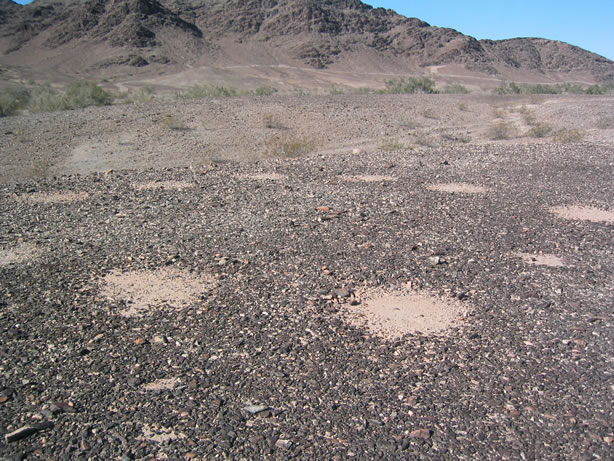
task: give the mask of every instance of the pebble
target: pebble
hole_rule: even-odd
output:
[[[31,426],[24,426],[12,432],[5,435],[5,440],[8,444],[25,438],[38,432],[38,428]]]
[[[418,429],[410,432],[410,436],[413,438],[425,439],[425,440],[430,438],[431,436],[431,431],[428,429],[424,428],[422,429]]]

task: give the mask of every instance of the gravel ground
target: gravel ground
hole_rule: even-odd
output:
[[[317,155],[301,159],[219,164],[211,168],[176,168],[100,173],[34,180],[0,187],[0,431],[0,459],[612,459],[614,376],[614,255],[612,214],[602,213],[599,221],[564,219],[552,207],[583,206],[612,212],[614,204],[614,150],[611,146],[538,144],[469,146],[355,154]],[[401,289],[430,293],[462,303],[468,312],[443,334],[413,333],[387,340],[347,320],[343,312],[351,303],[360,307],[362,289],[393,293]],[[455,193],[441,184],[478,185]],[[558,257],[555,265],[545,255]]]

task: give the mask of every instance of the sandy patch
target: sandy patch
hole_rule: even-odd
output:
[[[39,255],[41,251],[39,248],[32,244],[23,243],[11,248],[0,248],[0,266],[6,266],[12,264],[20,264],[35,259]]]
[[[593,207],[571,206],[569,207],[555,207],[551,208],[552,212],[565,219],[576,220],[585,220],[593,222],[601,222],[614,223],[614,211],[609,211]]]
[[[483,187],[470,184],[466,183],[442,183],[438,184],[433,184],[427,188],[434,191],[449,193],[478,194],[486,193],[487,189]]]
[[[145,390],[150,391],[171,390],[175,388],[180,379],[177,378],[163,378],[143,385],[142,388]]]
[[[153,308],[158,308],[165,306],[180,309],[198,301],[203,292],[208,291],[214,287],[216,283],[212,277],[195,275],[189,272],[171,268],[165,268],[154,271],[138,271],[123,273],[118,271],[114,271],[104,277],[101,281],[101,295],[116,301],[123,301],[127,307],[119,314],[128,317],[140,316],[147,313]]]
[[[354,176],[342,176],[341,178],[346,181],[351,182],[377,182],[392,181],[396,181],[396,178],[392,176],[380,175],[356,175]]]
[[[180,433],[179,434],[170,428],[163,427],[155,425],[143,425],[142,432],[142,436],[138,439],[151,441],[159,443],[163,443],[187,437],[184,434]]]
[[[444,300],[431,294],[415,292],[397,293],[385,293],[376,291],[363,295],[361,304],[354,306],[347,306],[345,319],[355,326],[365,327],[375,335],[388,339],[394,339],[399,338],[408,333],[439,334],[454,325],[457,320],[464,315],[468,308],[461,303],[449,300]]]
[[[239,179],[258,180],[268,180],[277,181],[286,179],[287,176],[276,173],[258,173],[254,174],[248,174],[238,175]]]
[[[59,203],[67,203],[76,201],[85,200],[89,197],[89,194],[85,192],[78,192],[66,191],[64,192],[36,192],[19,196],[19,199],[27,202],[34,203],[54,204]]]
[[[514,256],[520,257],[526,264],[535,265],[540,265],[552,267],[562,267],[566,266],[566,262],[561,258],[555,255],[551,254],[539,254],[523,253],[519,253]]]
[[[138,184],[134,184],[131,186],[137,190],[152,190],[156,189],[173,190],[182,190],[194,187],[193,183],[182,181],[160,181],[156,182],[150,182]]]

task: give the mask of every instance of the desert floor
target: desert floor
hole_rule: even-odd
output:
[[[114,106],[48,114],[30,114],[0,119],[0,397],[0,459],[610,459],[614,440],[614,97],[499,97],[483,95],[338,95],[246,97]]]

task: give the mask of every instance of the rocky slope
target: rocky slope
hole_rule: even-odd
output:
[[[221,66],[229,64],[272,65],[296,65],[322,69],[350,68],[366,72],[382,71],[415,72],[434,67],[458,66],[472,72],[504,79],[514,72],[525,72],[529,78],[567,80],[580,77],[589,81],[605,81],[614,77],[614,63],[600,56],[567,44],[544,39],[517,39],[501,41],[478,40],[452,29],[434,27],[418,19],[404,17],[391,10],[371,7],[358,0],[106,0],[73,1],[69,0],[37,0],[24,7],[5,0],[0,5],[0,47],[3,51],[0,64],[53,68],[63,67],[67,74],[115,65],[145,67],[149,64],[161,64],[148,70],[170,73],[192,66]]]

